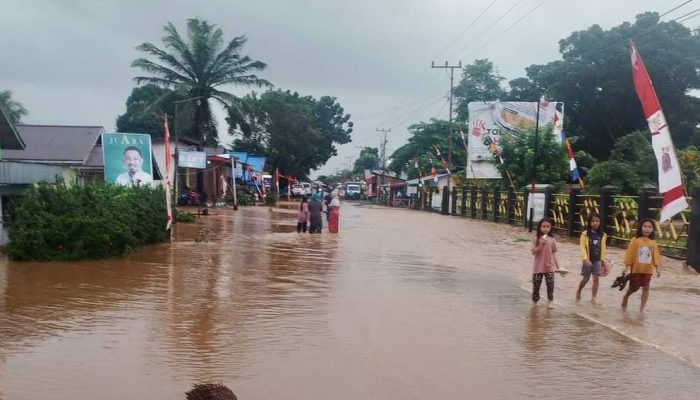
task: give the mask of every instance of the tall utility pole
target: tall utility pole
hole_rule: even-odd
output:
[[[376,131],[382,133],[383,133],[383,139],[380,143],[381,154],[382,170],[381,184],[377,189],[377,203],[379,200],[379,193],[384,183],[384,175],[386,175],[386,151],[387,137],[387,133],[391,131],[391,129],[386,129],[382,128],[382,129],[377,128]]]
[[[348,170],[352,171],[353,170],[352,165],[352,161],[353,157],[351,156],[342,156],[348,160]]]
[[[446,69],[450,69],[450,85],[449,108],[449,122],[448,145],[448,164],[451,169],[452,163],[452,126],[453,108],[454,74],[454,69],[462,69],[461,61],[458,62],[458,65],[449,65],[446,60],[444,67],[443,65],[435,65],[434,60],[431,64],[432,68]]]

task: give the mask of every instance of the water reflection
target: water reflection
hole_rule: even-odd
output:
[[[119,260],[79,263],[1,263],[0,268],[0,337],[0,398],[105,399],[141,398],[158,399],[180,398],[193,382],[224,382],[243,399],[463,398],[466,392],[477,398],[519,399],[530,398],[627,398],[629,385],[634,382],[646,398],[670,397],[691,399],[700,387],[698,368],[641,343],[670,348],[664,336],[673,337],[680,351],[693,351],[694,314],[668,311],[671,303],[665,295],[687,302],[696,287],[671,274],[651,296],[651,313],[619,312],[616,293],[601,293],[601,307],[571,304],[575,279],[558,279],[556,297],[561,306],[554,310],[532,306],[519,280],[530,261],[523,261],[527,243],[512,239],[513,228],[424,213],[344,205],[340,235],[295,233],[295,210],[271,210],[264,207],[242,208],[238,211],[216,209],[193,225],[179,224],[174,243],[154,246]],[[561,244],[562,260],[578,258],[576,245]],[[543,377],[561,382],[560,390],[542,391]],[[601,379],[613,366],[620,379]]]

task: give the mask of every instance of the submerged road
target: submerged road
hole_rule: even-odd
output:
[[[149,247],[124,259],[75,263],[0,263],[0,399],[115,399],[181,399],[194,382],[223,382],[242,399],[332,399],[696,399],[700,390],[700,278],[668,258],[662,279],[654,280],[647,313],[638,313],[639,296],[632,297],[628,313],[619,310],[620,292],[609,287],[616,270],[601,282],[600,306],[589,304],[590,288],[579,306],[573,302],[578,276],[578,243],[559,239],[560,261],[573,273],[556,279],[555,310],[529,304],[529,235],[522,228],[421,212],[346,204],[342,204],[340,234],[296,234],[294,208],[243,208],[236,212],[218,209],[195,225],[179,225],[175,243]],[[621,265],[622,250],[614,249],[610,255]]]

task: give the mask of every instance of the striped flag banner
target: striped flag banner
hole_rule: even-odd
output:
[[[171,229],[172,225],[172,216],[171,193],[171,182],[170,177],[171,159],[172,155],[170,149],[170,137],[168,124],[167,115],[165,115],[163,124],[164,132],[165,164],[165,185],[166,201],[167,215],[166,230]],[[172,230],[171,232],[171,238],[172,236]]]
[[[688,208],[682,182],[680,166],[677,159],[669,128],[657,97],[651,80],[640,55],[633,41],[630,41],[630,48],[633,78],[635,88],[642,105],[644,115],[647,120],[651,133],[653,149],[657,160],[659,192],[663,194],[662,206],[660,216],[661,223]]]
[[[569,140],[566,136],[565,132],[561,130],[561,140],[565,145],[567,152],[569,160],[569,170],[570,168],[572,183],[577,181],[582,189],[585,187],[583,179],[580,176],[574,156],[574,154]]]

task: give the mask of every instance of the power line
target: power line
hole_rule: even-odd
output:
[[[447,45],[439,52],[432,58],[437,58],[441,56],[454,42],[458,40],[471,28],[481,19],[485,13],[489,11],[498,0],[494,0],[476,17],[474,19],[467,27],[459,32],[453,39],[449,41]]]
[[[670,13],[684,6],[689,3],[693,2],[695,0],[688,0],[681,4],[664,13],[659,16],[661,18]]]
[[[452,139],[451,141],[452,133],[453,102],[454,86],[454,69],[462,69],[462,64],[460,60],[457,65],[451,65],[446,61],[444,66],[438,65],[436,66],[434,62],[431,63],[431,68],[446,69],[444,70],[450,69],[450,84],[449,107],[449,125],[449,130],[447,138],[448,144],[448,165],[451,165],[452,157]]]
[[[542,0],[541,2],[531,9],[524,15],[520,18],[514,22],[504,30],[499,33],[481,46],[476,49],[473,53],[476,53],[499,38],[510,30],[519,23],[530,15],[535,11],[541,7],[547,0]]]
[[[696,13],[696,14],[691,16],[678,21],[676,22],[681,23],[682,23],[697,17],[700,16],[700,13]]]
[[[620,46],[625,45],[631,40],[637,39],[650,33],[659,28],[659,23],[636,34],[605,47],[594,48],[584,53],[576,58],[580,61],[585,60],[606,52]],[[548,75],[562,68],[569,67],[569,66],[563,58],[560,64],[550,69],[544,70]],[[700,11],[700,8],[683,15],[667,22],[683,22],[678,20],[690,14]],[[684,21],[700,16],[699,14],[686,18]],[[669,11],[663,14],[667,14],[671,11]],[[673,9],[679,8],[677,7]]]
[[[689,16],[689,15],[697,12],[700,11],[700,8],[697,9],[692,11],[676,18],[671,21],[676,21],[685,17]]]
[[[475,41],[477,39],[487,33],[491,30],[491,26],[489,26],[471,39],[466,45],[457,50],[457,53],[461,53],[470,47]],[[503,19],[519,5],[525,0],[518,0],[516,3],[503,13],[496,18],[496,22]]]

